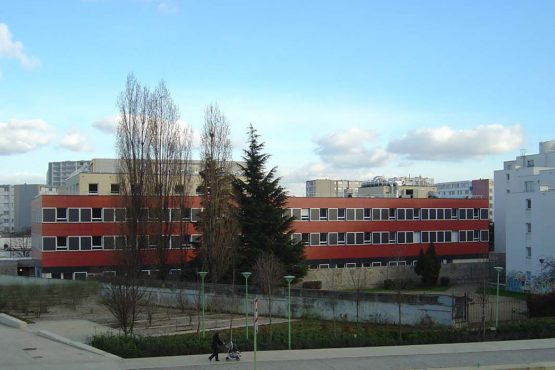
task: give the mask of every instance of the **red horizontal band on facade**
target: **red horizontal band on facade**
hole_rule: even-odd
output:
[[[72,208],[125,208],[124,196],[118,195],[42,195],[33,202],[40,201],[40,207],[45,208],[57,208],[61,207]],[[185,204],[190,208],[199,208],[201,200],[199,196],[192,196],[190,197],[186,197]],[[181,197],[173,197],[170,201],[170,208],[179,208]]]
[[[65,267],[92,267],[113,266],[118,263],[117,251],[96,250],[98,251],[51,251],[42,253],[42,268]],[[167,259],[167,263],[174,265],[178,265],[184,262],[188,262],[195,257],[195,250],[186,249],[184,250],[168,250]],[[144,254],[143,264],[153,266],[157,264],[156,250],[146,250]]]

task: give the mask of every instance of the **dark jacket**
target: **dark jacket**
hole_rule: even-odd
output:
[[[223,345],[223,343],[219,337],[219,334],[217,333],[215,333],[212,338],[211,346],[213,350],[217,350],[219,347],[219,346]]]

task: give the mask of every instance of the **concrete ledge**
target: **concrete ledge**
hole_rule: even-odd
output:
[[[2,313],[0,313],[0,324],[1,324],[15,328],[22,329],[26,329],[27,327],[27,323],[23,321],[6,314]]]
[[[470,367],[442,368],[436,368],[436,370],[469,370],[473,369],[490,370],[555,370],[555,362],[540,362],[538,363],[521,364],[507,365],[492,365],[482,366],[478,365]]]
[[[37,335],[57,342],[77,348],[83,350],[97,354],[108,358],[115,359],[120,359],[120,357],[85,344],[73,341],[69,339],[59,335],[46,330],[38,330]]]

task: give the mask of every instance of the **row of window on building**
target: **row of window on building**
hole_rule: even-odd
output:
[[[417,220],[486,220],[490,217],[488,208],[295,208],[286,210],[286,214],[300,221],[358,221]],[[124,222],[126,218],[126,208],[42,208],[42,220],[36,220],[45,223],[58,222]],[[165,219],[173,221],[190,221],[195,222],[199,220],[202,212],[201,208],[174,208],[166,211]],[[142,214],[144,220],[158,220],[160,215],[160,210],[144,208]]]
[[[490,211],[486,208],[292,208],[289,214],[296,219],[303,221],[336,221],[345,220],[349,221],[362,220],[374,220],[378,221],[389,220],[450,220],[454,219],[465,220],[488,220]]]
[[[339,232],[317,233],[293,233],[293,241],[301,241],[310,246],[334,245],[354,245],[377,244],[406,244],[437,243],[476,242],[489,242],[489,230],[462,230],[458,231],[446,230],[441,231],[388,231],[366,232]]]
[[[398,231],[354,232],[303,233],[292,233],[292,239],[296,242],[302,242],[306,245],[313,246],[369,245],[400,244],[439,243],[474,242],[487,242],[489,238],[489,230],[466,230],[454,231],[449,230],[445,231]],[[126,236],[43,236],[42,241],[42,251],[110,250],[123,248],[126,242]],[[201,235],[196,234],[184,236],[176,235],[169,236],[168,247],[176,249],[191,248],[199,243]],[[140,244],[150,248],[155,248],[159,243],[159,237],[149,236],[141,236]]]
[[[126,236],[120,235],[111,235],[107,236],[46,236],[42,237],[42,251],[73,251],[108,250],[121,249],[125,246],[126,240]],[[168,241],[168,248],[181,249],[188,249],[199,243],[200,235],[189,235],[185,236],[175,235],[171,235]],[[159,242],[159,237],[144,235],[139,243],[147,248],[156,248]]]

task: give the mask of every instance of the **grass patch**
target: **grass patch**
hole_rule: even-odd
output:
[[[499,291],[499,295],[501,296],[515,298],[517,299],[526,300],[529,294],[524,292],[516,292],[504,290],[505,289],[500,289]],[[488,288],[487,290],[487,294],[492,295],[496,295],[497,292],[496,288]],[[480,292],[478,289],[478,293]]]

